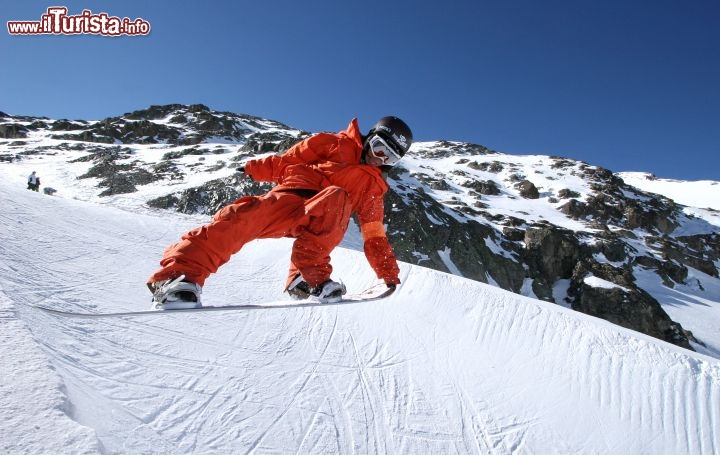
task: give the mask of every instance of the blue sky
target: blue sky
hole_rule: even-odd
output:
[[[0,110],[9,114],[97,120],[157,104],[202,102],[213,109],[258,115],[310,131],[338,131],[353,117],[358,117],[364,131],[380,116],[395,114],[409,122],[417,140],[453,140],[477,143],[505,153],[556,155],[578,159],[616,171],[648,171],[665,178],[720,180],[720,3],[716,0],[569,0],[369,1],[283,0],[229,1],[83,1],[45,2],[28,0],[3,2],[2,21],[39,20],[50,6],[66,6],[70,15],[80,15],[84,9],[132,20],[140,17],[152,25],[148,36],[51,35],[21,36],[0,32]]]

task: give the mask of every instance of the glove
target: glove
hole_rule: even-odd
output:
[[[388,289],[391,293],[395,291],[397,287],[397,285],[395,284],[386,284],[386,285]]]
[[[236,172],[244,174],[245,172],[245,166],[246,165],[242,164],[236,168]]]

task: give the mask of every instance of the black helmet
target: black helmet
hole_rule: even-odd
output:
[[[407,152],[411,145],[413,140],[412,132],[407,124],[402,120],[394,116],[388,116],[380,119],[369,131],[367,137],[370,137],[375,134],[390,142],[393,148],[401,157]]]

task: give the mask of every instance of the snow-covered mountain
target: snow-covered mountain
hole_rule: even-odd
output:
[[[676,264],[648,242],[645,228],[594,227],[595,219],[568,216],[560,209],[571,200],[594,207],[602,180],[617,177],[583,163],[551,157],[515,157],[462,143],[418,143],[391,178],[390,223],[399,250],[422,265],[434,265],[433,254],[452,274],[401,262],[402,287],[387,300],[351,305],[209,313],[151,315],[138,318],[70,319],[46,314],[34,306],[101,312],[148,308],[149,297],[143,281],[154,269],[163,249],[185,231],[207,221],[209,212],[235,193],[263,190],[235,173],[233,162],[283,147],[303,133],[270,121],[207,111],[202,107],[172,106],[134,113],[178,132],[142,136],[116,133],[133,130],[133,114],[100,122],[69,122],[4,116],[0,145],[0,355],[0,452],[14,454],[418,453],[507,454],[545,453],[720,454],[720,346],[718,306],[720,287],[715,276],[688,266],[686,277],[663,285],[659,266],[631,267],[639,286],[663,304],[662,308],[706,345],[692,344],[701,354],[569,309],[564,301],[575,277],[557,279],[550,285],[557,304],[535,298],[533,269],[553,265],[530,262],[519,293],[499,289],[503,269],[488,269],[489,285],[461,276],[473,267],[458,259],[455,236],[490,249],[494,256],[484,259],[494,265],[519,261],[521,243],[531,250],[538,229],[561,238],[548,256],[579,239],[593,246],[596,231],[616,233],[619,246],[591,255],[597,262],[621,269],[621,250]],[[205,301],[221,304],[279,301],[289,255],[288,239],[252,242],[205,284]],[[711,239],[717,207],[683,207],[644,191],[641,178],[634,187],[618,185],[607,197],[618,197],[667,206],[674,231],[659,239],[675,244],[674,232]],[[335,272],[354,291],[376,282],[361,252],[359,233],[353,228],[333,257]],[[597,272],[582,278],[583,290],[634,295]],[[223,130],[238,131],[238,137],[212,130],[205,139],[192,112],[228,118]],[[25,178],[36,169],[44,186],[57,189],[54,197],[25,190]],[[540,193],[536,200],[520,196],[531,187],[512,175],[524,175]],[[607,220],[620,223],[609,204]],[[150,206],[178,207],[191,215]],[[431,248],[412,239],[426,237]]]
[[[392,190],[387,199],[388,232],[400,260],[477,280],[526,296],[553,302],[709,355],[720,357],[720,320],[717,309],[720,260],[720,198],[715,182],[673,182],[638,173],[617,173],[568,158],[544,156],[517,156],[495,152],[479,145],[442,141],[417,143],[388,177]],[[31,170],[39,171],[43,185],[57,190],[57,196],[108,204],[134,211],[161,208],[208,215],[243,194],[255,194],[269,189],[235,172],[239,162],[255,156],[282,151],[307,133],[274,121],[241,114],[214,111],[202,105],[156,106],[100,121],[61,120],[0,114],[0,170],[20,187]],[[347,247],[360,248],[351,233],[346,240]]]

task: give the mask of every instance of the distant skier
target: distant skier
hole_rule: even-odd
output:
[[[40,180],[39,176],[36,175],[36,171],[32,171],[32,172],[28,177],[28,184],[27,189],[32,190],[38,192],[39,190],[40,184]]]
[[[150,277],[147,284],[153,295],[153,306],[162,309],[201,307],[201,289],[209,275],[214,273],[248,242],[255,239],[288,237],[295,238],[292,249],[290,270],[285,289],[292,297],[303,298],[313,295],[323,302],[338,301],[346,291],[345,286],[330,279],[331,274],[330,253],[342,241],[352,214],[357,213],[364,242],[364,252],[370,265],[387,286],[393,288],[400,283],[397,260],[384,230],[384,196],[388,188],[381,171],[388,169],[400,160],[412,144],[412,131],[399,117],[383,117],[363,137],[356,118],[352,120],[346,130],[336,133],[318,133],[296,144],[283,154],[249,161],[240,170],[255,180],[278,183],[273,189],[264,195],[243,197],[219,210],[210,223],[184,234],[181,241],[167,248],[160,262],[161,268]]]

